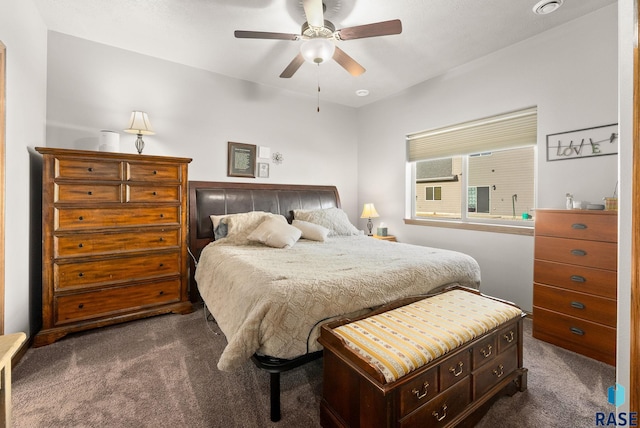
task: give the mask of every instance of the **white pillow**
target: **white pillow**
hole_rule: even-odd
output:
[[[251,212],[231,214],[224,216],[219,221],[218,228],[222,230],[226,225],[226,234],[224,237],[228,239],[232,243],[241,245],[247,243],[247,236],[264,221],[271,218],[276,218],[282,222],[287,223],[287,219],[283,216],[266,212],[258,211],[251,211]]]
[[[330,230],[329,236],[344,235],[358,235],[362,233],[354,226],[350,222],[346,213],[341,208],[326,208],[328,209],[310,210],[294,210],[294,218],[300,220],[309,222],[320,225]]]
[[[280,248],[290,248],[296,243],[301,236],[301,231],[297,228],[290,225],[286,222],[283,222],[276,218],[272,218],[264,221],[254,230],[248,235],[247,239],[250,241],[254,241],[259,242],[271,247]]]
[[[330,232],[330,230],[320,225],[301,220],[297,220],[293,219],[292,225],[300,230],[302,234],[301,237],[305,239],[324,242]]]

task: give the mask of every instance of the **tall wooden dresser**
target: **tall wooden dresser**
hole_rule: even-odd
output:
[[[535,247],[533,313],[533,337],[540,339],[615,366],[616,346],[617,282],[617,211],[559,210],[536,209],[535,214]]]
[[[187,167],[191,159],[49,148],[35,148],[43,155],[42,170],[42,330],[35,336],[34,347],[49,344],[69,333],[169,312],[188,313],[193,309],[188,297],[187,242]]]

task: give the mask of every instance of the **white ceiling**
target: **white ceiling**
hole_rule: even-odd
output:
[[[366,73],[355,78],[333,61],[318,66],[305,62],[291,79],[278,78],[280,74],[298,52],[301,41],[234,39],[234,30],[264,31],[300,34],[300,28],[305,19],[301,0],[34,0],[46,25],[51,30],[237,78],[315,96],[319,79],[322,99],[356,108],[396,93],[460,65],[611,4],[617,0],[565,0],[562,7],[550,15],[536,15],[531,11],[537,0],[323,0],[326,5],[325,19],[334,23],[337,29],[395,19],[402,20],[402,34],[337,42],[339,47],[366,68]],[[359,97],[354,93],[359,89],[369,89],[369,97]]]

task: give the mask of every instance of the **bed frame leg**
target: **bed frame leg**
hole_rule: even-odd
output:
[[[272,372],[270,375],[270,391],[271,413],[271,421],[276,422],[281,419],[280,402],[280,373],[276,373]]]

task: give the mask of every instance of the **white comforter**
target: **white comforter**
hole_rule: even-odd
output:
[[[258,244],[233,245],[222,240],[209,244],[202,252],[195,275],[201,296],[229,342],[217,363],[220,370],[231,370],[241,365],[255,353],[288,359],[321,349],[316,340],[319,334],[318,323],[397,300],[404,297],[426,293],[445,285],[455,283],[474,288],[479,287],[480,271],[477,262],[470,256],[454,251],[383,241],[364,236],[330,237],[325,243],[300,239],[291,249],[275,249]]]

